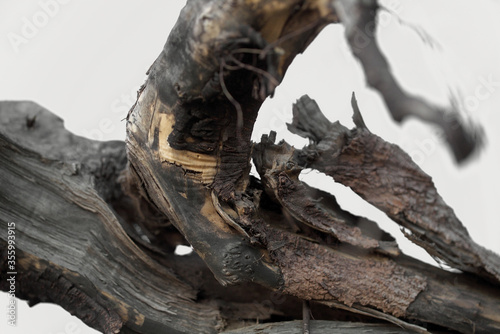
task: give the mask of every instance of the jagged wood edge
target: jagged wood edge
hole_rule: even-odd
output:
[[[333,123],[327,120],[315,102],[307,96],[303,96],[293,107],[294,114],[292,123],[287,126],[291,132],[313,140],[312,144],[295,152],[299,166],[308,166],[329,175],[337,182],[349,187],[364,199],[384,212],[393,220],[409,231],[406,235],[409,239],[452,267],[479,275],[496,282],[500,282],[500,257],[474,242],[463,225],[451,209],[439,195],[430,177],[417,166],[406,153],[397,146],[386,142],[381,138],[371,133],[365,128],[348,129],[337,122]],[[321,121],[322,128],[313,125]]]
[[[200,258],[195,255],[180,257],[172,255],[175,245],[185,242],[180,234],[162,226],[168,225],[155,209],[140,201],[137,185],[125,177],[127,163],[124,142],[97,142],[73,135],[64,129],[62,120],[45,109],[31,102],[0,102],[1,174],[0,203],[1,225],[6,227],[12,221],[16,223],[17,258],[16,297],[28,300],[31,306],[43,301],[58,304],[90,326],[104,333],[156,333],[159,329],[172,333],[213,333],[228,327],[242,326],[249,321],[270,319],[274,315],[294,319],[301,317],[301,300],[272,291],[250,282],[243,286],[221,287]],[[316,305],[314,309],[315,315],[325,318],[337,318],[357,320],[361,318]],[[0,236],[0,267],[7,268],[7,252],[6,233]],[[6,271],[2,269],[0,289],[8,291]],[[140,222],[143,229],[140,233],[134,232]],[[138,296],[137,286],[142,296]]]
[[[374,280],[385,280],[386,270],[377,274],[364,267],[363,262],[368,263],[381,257],[375,254],[352,249],[344,244],[331,243],[321,237],[316,244],[310,243],[311,235],[302,236],[260,225],[258,220],[253,220],[252,225],[253,233],[267,239],[263,241],[286,278],[284,292],[298,295],[305,299],[315,299],[315,294],[309,291],[315,291],[316,297],[324,291],[332,295],[335,307],[351,307],[353,312],[365,313],[391,321],[391,316],[399,316],[392,311],[385,310],[383,315],[373,304],[367,305],[360,299],[351,304],[340,291],[348,291],[349,298],[357,298],[354,291],[364,285],[364,278],[370,277]],[[386,279],[391,281],[397,280],[399,276],[396,272],[401,269],[408,273],[413,273],[424,279],[425,285],[422,290],[399,317],[414,319],[436,324],[462,332],[474,331],[486,333],[499,328],[498,317],[491,313],[490,306],[485,308],[481,307],[483,298],[490,300],[491,306],[498,304],[499,294],[485,296],[477,289],[472,294],[470,288],[476,284],[471,281],[483,282],[478,287],[486,283],[483,279],[448,273],[402,255],[385,258],[398,269]],[[254,161],[258,170],[268,175],[279,175],[289,181],[273,186],[295,189],[298,181],[290,182],[289,169],[285,166],[303,166],[305,156],[303,150],[297,150],[283,142],[276,144],[265,137],[254,149]],[[336,255],[325,256],[325,246],[338,253],[363,261],[359,263],[343,263]],[[369,294],[372,301],[381,300],[377,293],[392,291],[379,287],[374,290],[368,285],[362,288],[363,294]],[[336,275],[343,276],[342,270],[347,267],[351,268],[342,280],[331,275],[330,280],[317,279],[316,267],[322,273],[329,273],[335,271]],[[465,297],[470,299],[464,305],[469,305],[457,311],[454,301]],[[309,114],[309,125],[325,116],[317,117],[313,114]],[[329,261],[336,263],[332,271],[325,270],[329,265]],[[384,298],[391,298],[389,304],[394,303],[394,296],[389,293]],[[325,159],[332,158],[333,152],[325,152]],[[310,156],[317,157],[316,152],[309,152]],[[307,216],[307,208],[303,206],[304,216]],[[349,280],[356,281],[348,288]],[[465,287],[467,281],[473,284],[469,287]],[[273,193],[280,193],[274,189],[268,189]],[[357,267],[363,274],[357,275]],[[364,152],[361,146],[359,157]],[[280,192],[285,193],[290,190],[284,189]],[[456,284],[459,280],[465,280],[460,284]],[[326,297],[322,302],[329,303]],[[443,313],[453,315],[444,317]],[[304,127],[298,128],[304,132]],[[313,165],[308,164],[308,169]],[[370,151],[376,153],[376,149]],[[285,197],[280,201],[286,201]],[[377,281],[383,286],[383,282]]]

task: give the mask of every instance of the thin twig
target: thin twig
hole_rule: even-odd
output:
[[[237,114],[237,130],[236,128],[238,141],[240,141],[242,137],[241,134],[241,129],[243,126],[243,113],[242,108],[240,104],[231,94],[227,88],[224,80],[224,76],[223,71],[226,64],[225,60],[222,57],[220,64],[219,79],[221,87],[224,93],[228,100],[232,103],[236,110]]]
[[[317,21],[313,21],[297,30],[287,34],[279,38],[275,41],[266,45],[267,46],[263,48],[259,57],[263,59],[271,49],[284,42],[311,29],[317,26],[318,22]]]
[[[305,334],[310,334],[310,308],[309,301],[305,300],[303,302],[302,312],[303,322],[303,328],[302,333]]]
[[[247,70],[255,72],[264,76],[268,78],[272,83],[272,84],[276,86],[279,85],[279,81],[268,72],[259,68],[242,62],[233,57],[231,57],[231,61],[235,62],[238,65]]]

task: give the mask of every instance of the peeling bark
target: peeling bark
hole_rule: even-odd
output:
[[[295,106],[293,123],[288,127],[292,132],[311,139],[315,142],[304,149],[293,152],[301,165],[316,169],[330,176],[336,181],[349,187],[364,199],[384,212],[393,220],[408,230],[405,234],[409,239],[427,250],[429,254],[440,259],[451,266],[465,271],[474,273],[498,282],[500,278],[500,260],[498,256],[476,244],[470,237],[467,231],[451,209],[438,194],[430,176],[426,174],[413,162],[409,156],[397,146],[386,142],[381,138],[371,133],[365,127],[349,130],[338,123],[330,123],[321,112],[315,102],[307,97],[303,97]],[[315,127],[313,122],[320,120],[323,128]]]
[[[285,303],[271,302],[272,307],[254,308],[255,302],[268,306],[275,293],[252,285],[221,288],[201,262],[192,257],[178,258],[172,255],[172,246],[163,242],[174,238],[157,238],[146,242],[141,237],[147,233],[132,232],[137,218],[158,210],[153,206],[131,205],[125,211],[123,203],[137,203],[141,196],[123,175],[126,170],[125,147],[121,142],[98,143],[72,135],[62,128],[62,121],[33,103],[0,103],[2,157],[0,165],[2,181],[0,209],[2,225],[14,220],[18,238],[18,296],[34,303],[45,301],[60,304],[91,326],[109,334],[120,328],[122,332],[151,333],[162,329],[174,333],[214,333],[228,326],[239,327],[248,323],[238,317],[248,309],[248,317],[269,317],[274,314],[294,319],[301,317],[301,301],[288,296]],[[322,314],[325,319],[364,319],[374,317],[395,322],[412,330],[417,329],[403,321],[408,318],[466,332],[489,332],[498,329],[500,290],[476,278],[448,273],[402,256],[347,244],[292,218],[264,192],[264,185],[252,179],[245,196],[252,195],[256,208],[247,203],[247,210],[239,211],[238,224],[251,238],[247,243],[269,254],[267,260],[279,269],[279,284],[260,283],[288,294],[357,313],[358,316],[315,308],[314,315]],[[358,225],[362,233],[373,238],[379,230],[371,223]],[[329,210],[348,220],[355,217],[330,205]],[[2,234],[2,268],[7,260],[6,243]],[[275,149],[264,150],[264,156],[280,158]],[[26,120],[37,114],[35,124],[28,128]],[[334,203],[334,199],[326,198],[320,204]],[[7,289],[3,275],[0,288]],[[165,227],[165,234],[174,233]],[[150,216],[158,220],[157,213]]]
[[[369,132],[353,100],[355,130],[328,121],[312,100],[304,96],[294,107],[294,120],[288,129],[311,140],[311,144],[300,150],[275,141],[273,133],[254,146],[250,139],[259,108],[283,78],[289,65],[328,23],[342,22],[355,57],[361,61],[369,84],[379,90],[396,120],[412,114],[442,126],[458,161],[464,159],[479,143],[473,131],[458,121],[441,123],[443,113],[421,99],[413,98],[399,88],[371,33],[366,48],[360,49],[355,43],[364,24],[374,24],[377,2],[308,0],[250,0],[228,1],[190,0],[186,5],[128,115],[126,143],[92,141],[72,135],[63,128],[61,120],[33,103],[0,102],[0,182],[0,222],[16,222],[19,278],[18,296],[34,303],[42,301],[58,303],[96,329],[109,333],[197,333],[236,332],[294,332],[297,323],[283,323],[238,329],[260,319],[296,320],[302,316],[302,302],[307,300],[324,319],[364,321],[359,330],[392,331],[390,325],[372,325],[365,322],[386,321],[412,332],[449,329],[467,333],[488,333],[500,329],[500,257],[476,245],[458,219],[440,197],[431,180],[400,149]],[[451,274],[402,255],[392,237],[372,221],[344,211],[333,196],[300,182],[298,176],[306,166],[323,172],[346,185],[406,229],[409,238],[451,266],[469,273]],[[177,244],[190,244],[198,254],[179,259],[171,253]],[[335,327],[349,332],[347,324],[312,322],[311,326],[326,333]],[[1,263],[6,264],[6,241],[0,237]],[[261,178],[249,177],[251,157]],[[7,290],[6,280],[1,276],[0,289]],[[287,302],[274,302],[274,296],[286,298]]]
[[[392,261],[386,258],[373,256],[361,257],[356,257],[308,242],[296,237],[272,235],[269,242],[272,258],[278,263],[283,274],[285,285],[284,292],[308,300],[337,300],[349,306],[355,304],[368,305],[398,317],[404,316],[409,305],[415,300],[416,296],[426,288],[426,279],[398,266]],[[285,247],[290,244],[296,247]]]

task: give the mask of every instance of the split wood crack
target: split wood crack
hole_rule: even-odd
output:
[[[457,161],[462,161],[482,144],[479,129],[463,120],[458,112],[436,107],[400,88],[378,46],[375,34],[377,1],[327,0],[189,0],[159,57],[155,60],[127,118],[127,142],[97,142],[77,137],[65,130],[60,119],[33,103],[0,102],[0,155],[2,159],[1,221],[26,221],[18,225],[22,263],[19,296],[33,302],[46,301],[58,303],[104,333],[128,332],[133,333],[213,333],[247,325],[241,318],[245,311],[249,319],[278,316],[300,319],[303,300],[330,319],[354,312],[362,320],[380,318],[412,332],[426,332],[425,327],[482,333],[500,330],[500,257],[476,244],[437,192],[431,178],[422,171],[403,150],[370,132],[361,115],[363,110],[352,98],[354,130],[327,119],[312,98],[303,95],[293,106],[293,122],[287,126],[291,132],[309,139],[310,144],[301,149],[276,141],[274,131],[255,144],[250,139],[260,106],[279,84],[296,55],[302,52],[328,23],[342,23],[351,50],[364,69],[368,85],[378,91],[396,122],[412,116],[438,126],[443,132]],[[402,255],[394,238],[372,221],[343,210],[333,195],[300,182],[299,175],[306,167],[318,170],[350,188],[405,229],[407,237],[435,257],[464,273],[450,273]],[[252,304],[247,295],[262,296],[275,293],[289,297],[290,304],[274,304],[269,311]],[[177,244],[190,244],[196,253],[181,260],[172,253]],[[6,241],[0,239],[1,263],[6,262]],[[265,327],[243,328],[233,333],[252,333]],[[341,326],[333,322],[327,325],[311,320],[309,326]],[[76,293],[65,297],[69,281]],[[252,162],[260,177],[249,176]]]

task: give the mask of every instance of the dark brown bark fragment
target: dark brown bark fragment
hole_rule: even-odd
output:
[[[358,217],[341,209],[334,196],[310,187],[306,184],[299,181],[298,177],[303,168],[298,165],[294,157],[296,153],[295,149],[284,142],[274,146],[274,133],[271,137],[263,136],[261,142],[254,147],[253,157],[262,181],[269,196],[283,207],[286,212],[299,221],[315,229],[333,236],[340,242],[367,249],[376,249],[381,252],[389,252],[395,255],[399,253],[394,238],[379,228],[377,224],[363,217]]]
[[[491,284],[478,277],[468,274],[457,274],[435,269],[435,267],[422,263],[415,262],[411,258],[404,256],[399,256],[397,260],[398,264],[416,271],[429,278],[426,292],[419,295],[407,311],[407,317],[414,319],[420,319],[425,322],[436,323],[436,319],[447,327],[463,333],[497,333],[500,329],[500,314],[499,305],[500,291],[497,284]],[[444,304],[448,305],[446,311],[438,311]],[[477,295],[483,296],[478,300]]]
[[[426,288],[426,279],[398,266],[387,258],[374,256],[366,257],[357,257],[320,246],[289,235],[269,235],[269,243],[268,247],[271,251],[271,256],[280,266],[285,282],[284,292],[293,295],[306,299],[323,300],[338,300],[349,306],[355,304],[368,305],[399,317],[404,316],[408,307],[420,292]],[[295,247],[288,247],[284,245],[292,245]]]
[[[294,121],[288,128],[293,132],[311,139],[314,143],[295,153],[300,165],[305,165],[323,172],[338,182],[348,186],[365,200],[380,209],[396,222],[408,230],[405,234],[409,239],[426,249],[429,253],[456,268],[481,275],[489,279],[500,280],[500,260],[498,256],[474,243],[467,231],[451,209],[438,194],[430,176],[426,174],[413,162],[409,156],[397,146],[386,142],[381,138],[362,128],[349,130],[337,122],[333,123],[327,122],[316,104],[307,97],[303,97],[294,109]],[[313,123],[321,119],[321,127],[315,128]]]

